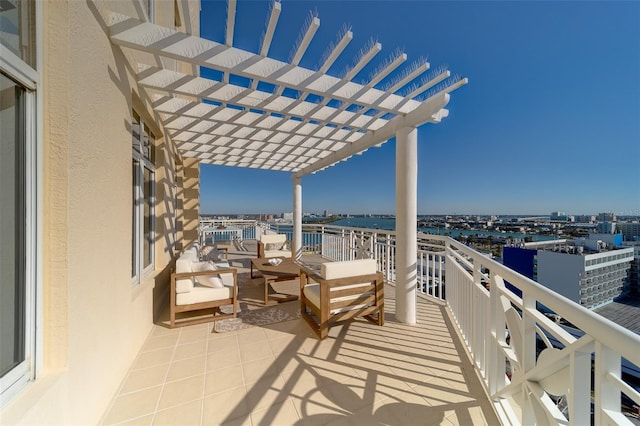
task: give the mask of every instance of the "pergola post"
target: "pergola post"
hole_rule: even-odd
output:
[[[293,248],[294,258],[297,259],[301,256],[303,243],[302,238],[302,191],[301,178],[293,176]]]
[[[396,319],[403,323],[416,324],[416,284],[417,252],[417,129],[413,127],[403,127],[396,132],[396,265]]]

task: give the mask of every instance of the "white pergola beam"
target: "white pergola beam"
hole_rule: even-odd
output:
[[[228,10],[227,12],[226,35],[225,40],[225,44],[230,47],[233,45],[234,29],[235,25],[236,5],[236,0],[228,0],[227,5]]]
[[[340,55],[353,38],[353,34],[351,31],[347,30],[343,36],[340,41],[335,47],[326,59],[323,64],[317,72],[323,73],[327,73],[326,72]]]
[[[368,51],[363,54],[358,62],[354,67],[350,69],[344,77],[345,80],[351,81],[372,59],[376,55],[381,51],[382,47],[380,43],[374,42]]]
[[[292,59],[291,64],[297,66],[304,55],[308,47],[312,40],[320,25],[320,20],[316,17],[312,17],[312,18],[304,36],[297,47],[296,52]]]
[[[277,96],[264,92],[224,82],[218,82],[173,71],[150,67],[138,75],[138,84],[151,89],[184,96],[206,99],[224,104],[231,104],[250,109],[258,109],[268,112],[280,114],[284,113],[300,117],[303,122],[316,121],[325,121],[309,113],[317,110],[318,104],[310,102],[297,100],[283,96]],[[323,106],[326,116],[335,116],[327,122],[337,126],[344,126],[356,113],[342,111],[343,119],[338,119],[339,115],[333,114],[339,109],[327,106]],[[368,107],[391,113],[398,114],[396,110],[371,103]]]
[[[260,56],[267,57],[275,31],[279,18],[282,6],[280,2],[274,1],[272,4],[270,16],[264,38],[262,44],[260,52]]]
[[[419,108],[403,116],[398,116],[391,120],[382,128],[376,131],[368,133],[357,141],[344,148],[330,155],[308,167],[296,172],[294,176],[300,178],[306,175],[343,160],[357,153],[384,142],[394,137],[397,130],[407,127],[417,127],[436,118],[439,119],[438,113],[449,103],[450,95],[446,93],[439,93],[423,103]]]
[[[362,89],[362,85],[268,58],[263,58],[256,54],[203,39],[149,23],[145,23],[130,17],[113,13],[110,28],[111,39],[114,44],[182,61],[196,65],[263,81],[278,86],[286,87],[302,92],[315,94],[322,97],[329,96],[342,102],[355,103],[348,95],[350,91],[358,92]],[[387,95],[387,102],[391,105],[400,103],[403,97],[376,89],[370,88],[371,98],[377,100]],[[393,108],[378,106],[370,102],[355,102],[366,108],[386,109],[390,112],[397,113]],[[420,103],[412,100],[406,104],[407,111],[418,107]],[[349,91],[345,93],[341,91],[348,82]]]

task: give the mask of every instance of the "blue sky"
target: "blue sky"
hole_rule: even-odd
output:
[[[452,93],[448,117],[438,125],[428,124],[418,128],[418,214],[546,214],[557,210],[573,214],[596,214],[603,211],[640,215],[640,2],[529,2],[335,1],[282,1],[282,11],[269,56],[286,61],[309,11],[317,11],[321,25],[300,65],[314,69],[328,44],[335,39],[344,23],[350,26],[355,38],[328,73],[337,75],[352,62],[358,50],[372,37],[382,44],[382,52],[354,79],[361,82],[398,47],[408,55],[407,64],[425,55],[433,68],[445,65],[454,73],[469,78],[469,84]],[[304,212],[365,213],[395,213],[395,139],[381,146],[302,180]],[[201,167],[201,213],[278,213],[292,210],[292,183],[290,173],[205,165]],[[259,51],[262,31],[268,18],[269,1],[238,1],[234,46],[254,52]],[[202,0],[201,36],[220,42],[225,39],[226,1]]]

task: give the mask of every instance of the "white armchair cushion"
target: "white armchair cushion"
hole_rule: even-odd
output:
[[[326,262],[321,265],[321,271],[320,275],[325,279],[329,280],[347,277],[364,275],[375,274],[377,265],[375,259],[359,259],[357,260],[334,262]]]
[[[225,286],[221,288],[214,288],[197,285],[188,293],[181,293],[176,295],[176,305],[185,305],[210,301],[227,299],[233,297],[233,289]]]
[[[266,245],[267,244],[277,244],[279,243],[281,245],[285,243],[288,237],[284,234],[264,234],[260,236],[260,241]]]
[[[209,275],[207,276],[196,276],[196,282],[201,285],[206,287],[215,288],[224,288],[223,282],[219,276],[215,275]],[[192,272],[203,272],[214,271],[218,269],[213,263],[209,262],[193,262],[192,265]]]
[[[176,273],[188,273],[192,272],[191,266],[193,261],[197,260],[197,256],[192,252],[184,252],[176,261]],[[191,278],[185,278],[181,279],[176,279],[176,293],[185,293],[189,292],[193,289],[194,285],[194,280]]]

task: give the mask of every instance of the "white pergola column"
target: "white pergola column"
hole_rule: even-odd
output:
[[[294,258],[297,259],[301,256],[303,242],[302,239],[302,191],[301,178],[293,176],[293,240]]]
[[[396,317],[401,323],[416,324],[416,297],[417,243],[417,129],[413,127],[400,128],[396,133],[396,269]]]

